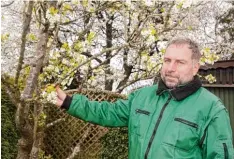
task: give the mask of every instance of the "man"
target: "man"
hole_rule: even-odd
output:
[[[229,116],[227,111],[219,99],[201,86],[201,82],[196,75],[199,69],[199,60],[201,56],[199,49],[196,43],[189,39],[175,39],[167,47],[161,72],[161,79],[157,85],[140,89],[130,94],[127,100],[119,100],[114,103],[90,101],[85,97],[81,95],[73,95],[73,97],[68,96],[59,88],[57,88],[58,99],[57,100],[57,105],[62,108],[66,109],[69,114],[84,120],[104,126],[128,126],[129,142],[129,158],[132,159],[220,159],[233,159],[232,131],[230,125]]]

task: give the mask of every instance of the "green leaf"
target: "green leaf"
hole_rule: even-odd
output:
[[[182,20],[179,20],[179,25],[182,26]]]
[[[72,9],[71,5],[67,4],[64,4],[63,7],[64,11],[72,11]]]
[[[81,51],[83,47],[81,41],[80,43],[79,41],[75,43],[74,46],[74,50],[78,52],[80,52]]]
[[[88,7],[88,0],[83,0],[82,3],[83,7]]]
[[[165,54],[166,50],[167,49],[161,49],[161,53],[164,54]]]
[[[27,36],[27,39],[30,41],[37,41],[38,40],[35,34],[31,33],[30,32]]]
[[[156,35],[157,34],[157,30],[153,28],[151,28],[151,35]]]
[[[87,38],[89,45],[91,43],[95,36],[95,32],[90,32]]]
[[[181,9],[183,5],[183,1],[181,2],[175,6],[179,9]]]
[[[165,12],[165,8],[161,8],[161,12],[164,13]]]
[[[142,57],[147,56],[148,56],[148,52],[146,51],[142,51],[141,54]]]
[[[93,77],[92,75],[89,79],[92,81],[96,80],[95,79],[94,75]]]
[[[72,3],[76,5],[80,4],[79,3],[79,0],[73,0]]]
[[[188,30],[193,30],[192,26],[188,26]]]
[[[66,51],[70,51],[70,48],[67,42],[63,43],[63,44],[61,48],[65,49]]]
[[[1,41],[4,42],[8,40],[10,35],[9,33],[5,33],[7,34],[2,34],[1,37]]]
[[[94,7],[90,7],[89,11],[92,13],[96,12],[95,11],[95,8]]]
[[[207,47],[205,48],[204,49],[205,52],[210,52],[210,48]]]
[[[56,8],[52,7],[49,8],[49,13],[53,16],[58,13],[58,10]]]
[[[55,91],[55,89],[54,85],[48,85],[46,88],[46,92],[50,93],[54,91]]]

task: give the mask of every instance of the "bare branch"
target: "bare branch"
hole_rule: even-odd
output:
[[[117,92],[121,93],[123,90],[125,88],[131,85],[132,84],[133,84],[138,81],[143,80],[150,79],[154,78],[157,74],[147,75],[147,72],[146,72],[142,74],[141,77],[135,79],[131,81],[125,83],[127,84],[123,85],[117,89]],[[157,66],[161,64],[162,63],[158,63],[157,65],[150,70],[149,69],[148,74],[152,74],[151,73]]]
[[[126,48],[124,51],[123,59],[124,63],[123,66],[124,70],[124,74],[125,76],[123,80],[121,80],[117,87],[117,89],[126,84],[132,72],[133,66],[134,65],[128,65],[127,59],[128,60],[127,54],[128,50]]]
[[[122,48],[120,48],[116,51],[117,52],[107,58],[98,65],[92,68],[92,70],[96,69],[101,66],[105,64],[106,64],[106,62],[112,58],[117,55]]]
[[[89,58],[93,56],[90,52],[83,52],[80,54],[84,55]],[[100,63],[102,63],[102,61],[100,59],[96,58],[95,59],[96,61]]]
[[[61,118],[59,119],[58,119],[46,125],[46,128],[50,128],[50,127],[54,126],[54,125],[59,123],[65,121],[65,118]]]
[[[14,0],[10,2],[11,3],[1,5],[1,7],[7,7],[13,4],[15,1]]]
[[[172,2],[172,3],[169,8],[169,9],[165,18],[164,27],[165,28],[167,28],[169,23],[168,24],[170,17],[171,11],[173,7],[175,4],[175,2]]]
[[[30,1],[28,5],[28,7],[27,12],[24,12],[23,29],[21,38],[21,42],[20,55],[18,64],[15,78],[15,85],[18,85],[18,81],[20,74],[20,72],[22,69],[23,62],[25,49],[26,42],[26,38],[27,34],[29,31],[30,25],[32,14],[33,7],[34,3],[33,1]]]
[[[84,141],[86,139],[92,128],[92,126],[89,126],[87,130],[86,130],[81,138],[74,148],[73,148],[72,152],[69,156],[69,157],[66,158],[68,159],[72,159],[79,153],[81,149],[80,150],[80,146]],[[89,124],[88,124],[86,125],[91,125]]]
[[[121,93],[125,87],[126,88],[127,86],[131,86],[129,85],[133,84],[138,81],[143,80],[151,79],[155,77],[157,75],[150,75],[152,76],[141,77],[137,79],[135,79],[126,83],[126,84],[118,89],[117,90],[118,93]]]

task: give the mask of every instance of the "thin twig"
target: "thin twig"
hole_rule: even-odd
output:
[[[14,0],[10,2],[11,3],[1,5],[1,7],[7,7],[14,3],[15,1]]]
[[[50,127],[54,126],[54,125],[59,123],[65,121],[65,118],[61,118],[59,119],[58,119],[46,125],[46,128],[50,128]]]

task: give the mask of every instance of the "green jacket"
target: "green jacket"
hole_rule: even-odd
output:
[[[129,95],[128,100],[119,100],[114,103],[105,102],[89,101],[85,96],[79,95],[73,95],[71,99],[66,99],[62,107],[68,109],[68,113],[83,120],[98,124],[104,126],[118,127],[119,126],[128,126],[129,144],[129,159],[234,159],[232,140],[232,132],[228,112],[224,106],[218,98],[202,87],[199,79],[195,78],[193,81],[186,85],[172,90],[167,89],[165,85],[161,80],[158,85],[140,89]]]

